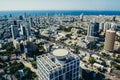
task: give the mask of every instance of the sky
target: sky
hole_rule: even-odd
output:
[[[0,0],[0,11],[5,10],[120,10],[120,0]]]

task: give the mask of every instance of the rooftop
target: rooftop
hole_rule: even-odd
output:
[[[57,57],[63,57],[68,55],[70,53],[65,49],[58,49],[54,50],[52,54]]]
[[[38,57],[37,56],[37,60],[39,60],[45,67],[47,71],[51,71],[51,70],[59,68],[61,65],[61,67],[65,65],[67,65],[67,63],[68,63],[75,60],[75,59],[78,57],[74,55],[67,50],[65,49],[63,49],[59,48],[61,49],[56,49],[53,51],[51,52],[53,53],[50,53],[44,54]]]
[[[115,33],[115,31],[114,31],[110,29],[111,30],[107,30],[107,32],[110,32]]]

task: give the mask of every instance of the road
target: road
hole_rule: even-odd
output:
[[[32,63],[22,60],[21,61],[24,65],[25,66],[31,69],[31,71],[36,73],[38,76],[38,72],[37,69],[34,68],[31,64]]]
[[[118,63],[112,60],[112,58],[103,58],[98,52],[93,50],[89,50],[85,48],[83,48],[79,46],[80,47],[78,47],[80,51],[85,52],[91,54],[95,54],[99,56],[105,61],[111,60],[116,63],[120,65],[120,63]],[[50,42],[58,44],[64,46],[68,47],[66,48],[74,49],[73,46],[71,46],[67,44],[66,44],[63,42],[53,40],[52,37],[47,37],[49,40],[46,40],[46,37],[47,36],[42,36],[41,34],[42,38],[43,39],[47,41]],[[52,40],[51,41],[51,39],[52,39]]]

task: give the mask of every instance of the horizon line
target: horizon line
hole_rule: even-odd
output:
[[[73,9],[69,10],[68,9],[64,10],[60,9],[56,10],[51,10],[53,9],[49,10],[50,9],[46,10],[48,9],[44,10],[38,10],[40,9],[36,10],[32,9],[31,10],[27,9],[29,10],[25,9],[27,10],[22,9],[24,10],[19,10],[15,9],[17,10],[0,10],[0,12],[3,11],[120,11],[120,10],[93,10],[95,9],[91,10],[93,9],[89,10],[85,9],[81,9],[71,10]]]

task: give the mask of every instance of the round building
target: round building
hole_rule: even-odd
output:
[[[108,51],[113,51],[114,49],[114,45],[116,32],[111,30],[107,30],[106,33],[104,46],[104,49]]]

